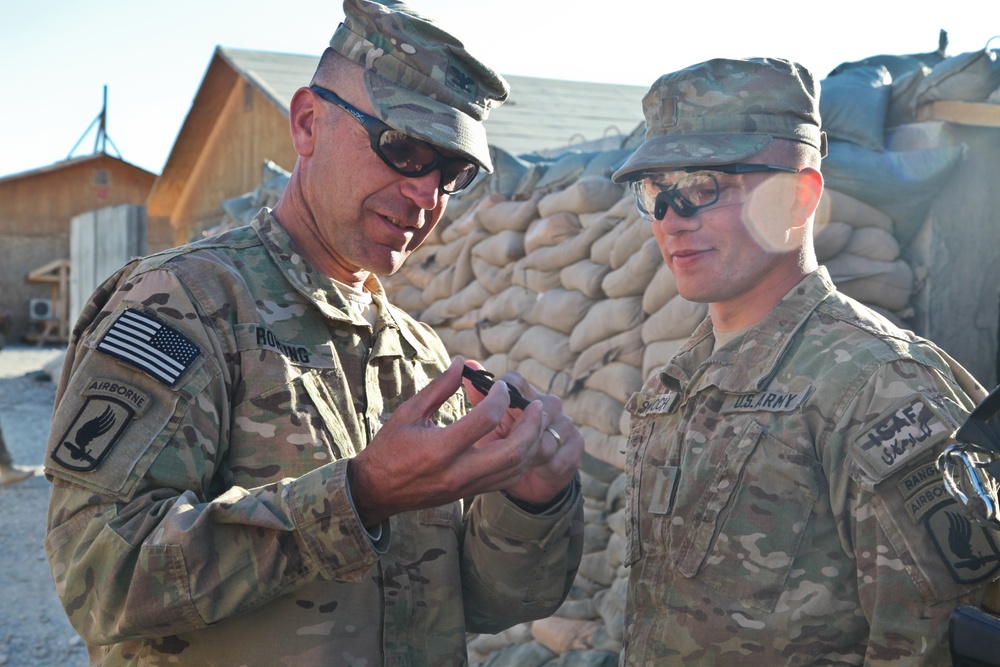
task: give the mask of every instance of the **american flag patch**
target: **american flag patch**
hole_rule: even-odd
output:
[[[107,332],[96,349],[136,367],[168,386],[172,386],[199,354],[199,348],[185,336],[169,326],[160,323],[156,318],[135,310],[125,310]]]

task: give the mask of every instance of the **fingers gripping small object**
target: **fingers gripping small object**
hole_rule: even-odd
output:
[[[475,370],[468,366],[463,366],[462,374],[465,378],[469,379],[477,390],[484,395],[488,393],[494,382],[492,374],[484,370]],[[515,387],[508,384],[508,388],[510,396],[510,406],[522,410],[529,405],[529,401],[522,396]]]

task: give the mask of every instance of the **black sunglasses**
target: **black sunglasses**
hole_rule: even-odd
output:
[[[760,164],[736,163],[709,167],[687,167],[671,170],[672,173],[680,172],[691,174],[689,178],[679,179],[669,186],[656,181],[663,176],[664,172],[644,173],[630,183],[637,206],[645,218],[653,220],[663,220],[669,207],[682,217],[693,217],[699,211],[718,203],[721,191],[717,178],[711,173],[740,174],[774,171],[797,173],[797,169],[773,165]]]
[[[369,135],[372,150],[384,163],[396,172],[406,177],[417,178],[437,169],[441,171],[440,188],[443,193],[454,194],[469,186],[479,172],[479,165],[464,158],[451,158],[444,155],[431,145],[392,128],[380,120],[357,109],[329,90],[313,84],[310,89],[326,101],[341,108],[357,120]]]

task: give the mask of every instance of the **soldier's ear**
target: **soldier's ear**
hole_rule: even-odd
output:
[[[316,95],[307,88],[300,88],[294,94],[289,106],[289,122],[292,141],[297,154],[302,157],[308,157],[312,155],[316,147],[317,112]]]
[[[803,224],[814,216],[818,207],[823,190],[824,184],[822,175],[818,170],[806,167],[796,174],[796,187],[794,192],[793,209],[793,217],[801,221],[796,226]]]

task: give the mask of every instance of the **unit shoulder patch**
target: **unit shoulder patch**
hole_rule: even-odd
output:
[[[63,468],[80,472],[88,472],[97,469],[120,438],[137,413],[130,402],[107,396],[90,396],[84,403],[68,428],[60,438],[59,443],[51,453],[51,458]]]

